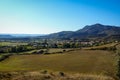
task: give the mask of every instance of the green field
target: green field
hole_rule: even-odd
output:
[[[27,71],[42,70],[59,71],[67,72],[72,73],[77,73],[98,74],[107,73],[114,74],[115,72],[115,56],[112,52],[96,50],[95,51],[89,50],[77,50],[75,51],[67,52],[59,54],[42,55],[19,55],[9,56],[11,57],[1,62],[0,63],[0,71],[19,71],[23,70]]]

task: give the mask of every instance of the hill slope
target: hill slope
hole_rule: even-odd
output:
[[[108,39],[112,38],[110,39],[120,39],[120,27],[114,26],[105,25],[99,24],[96,24],[92,25],[88,25],[84,27],[85,28],[72,32],[74,31],[64,31],[56,33],[51,34],[45,37],[50,38],[72,38],[85,39],[88,38],[86,39],[90,38],[89,39],[93,38],[97,39],[96,38]]]

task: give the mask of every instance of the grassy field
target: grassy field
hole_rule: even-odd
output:
[[[98,74],[107,73],[114,74],[115,72],[115,58],[113,53],[106,51],[94,50],[96,51],[88,50],[75,50],[77,51],[73,51],[59,54],[41,55],[19,55],[9,56],[11,57],[1,62],[0,63],[0,71],[19,71],[23,70],[28,71],[39,70],[43,70],[60,71],[72,73],[76,73]]]

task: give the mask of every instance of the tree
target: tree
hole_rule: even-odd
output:
[[[11,48],[11,52],[17,52],[17,46]]]
[[[64,43],[63,46],[63,48],[70,48],[70,44],[68,43]]]

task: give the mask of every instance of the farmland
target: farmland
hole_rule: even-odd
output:
[[[24,71],[41,70],[45,70],[60,71],[68,72],[73,73],[85,73],[96,74],[107,73],[114,74],[115,72],[115,58],[113,53],[106,51],[102,51],[96,50],[98,51],[81,50],[76,50],[78,51],[65,52],[67,53],[59,54],[43,55],[19,55],[9,56],[11,57],[1,62],[0,63],[0,71],[19,71],[23,70]]]
[[[5,80],[14,80],[14,78],[25,80],[27,79],[27,80],[31,78],[29,77],[32,77],[31,80],[37,79],[46,80],[46,78],[50,78],[47,80],[54,80],[58,79],[63,80],[70,80],[67,78],[71,78],[71,80],[80,80],[84,79],[99,80],[115,80],[112,78],[116,77],[116,64],[117,58],[115,52],[116,49],[119,49],[118,47],[116,48],[115,47],[118,43],[113,42],[113,43],[106,44],[98,46],[94,46],[93,44],[93,47],[86,46],[81,47],[77,46],[73,46],[73,48],[68,47],[69,43],[65,44],[67,43],[61,44],[64,46],[62,47],[54,48],[54,45],[47,45],[43,40],[43,43],[36,43],[31,42],[25,43],[18,42],[20,43],[4,42],[0,42],[4,45],[1,45],[1,50],[3,49],[5,52],[7,49],[8,51],[0,54],[1,61],[0,62],[0,79]],[[68,76],[61,77],[64,75],[64,74]],[[9,50],[12,50],[13,48],[13,50],[11,53]]]

